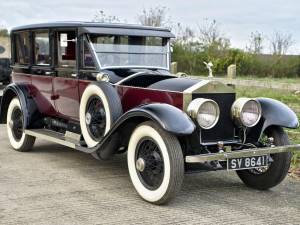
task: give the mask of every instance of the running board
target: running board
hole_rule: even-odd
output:
[[[25,130],[25,134],[39,138],[52,142],[63,145],[69,147],[73,149],[77,149],[80,147],[82,148],[79,141],[71,138],[65,137],[65,135],[51,130],[45,129],[32,129],[30,130]]]

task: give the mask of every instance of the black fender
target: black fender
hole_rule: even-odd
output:
[[[172,133],[179,136],[192,134],[196,127],[194,123],[191,119],[186,113],[179,109],[173,106],[168,104],[158,103],[152,103],[154,104],[142,105],[141,107],[133,109],[124,115],[125,120],[129,119],[129,118],[138,116],[147,118],[152,120],[158,123],[162,128],[168,132]]]
[[[256,100],[260,103],[262,110],[262,116],[258,124],[254,127],[250,129],[248,135],[247,140],[249,139],[257,141],[263,133],[268,127],[275,126],[294,129],[298,127],[299,125],[299,121],[297,116],[294,111],[285,104],[277,100],[268,98],[257,98]]]
[[[6,123],[6,116],[8,108],[10,102],[14,97],[18,97],[21,105],[23,116],[24,125],[24,129],[28,129],[33,127],[41,117],[41,115],[39,112],[36,104],[30,93],[30,89],[27,84],[19,84],[13,83],[9,85],[4,89],[2,98],[1,102],[0,113],[0,119],[1,123]]]
[[[171,105],[162,103],[153,103],[151,104],[143,105],[130,110],[121,116],[116,122],[111,129],[106,135],[99,143],[99,144],[89,150],[90,153],[97,152],[100,159],[107,159],[111,157],[117,151],[119,147],[123,146],[127,146],[132,132],[138,124],[148,120],[152,120],[161,126],[165,130],[177,136],[181,136],[190,135],[195,131],[196,127],[194,123],[186,113],[179,109]],[[82,148],[78,150],[84,151]]]

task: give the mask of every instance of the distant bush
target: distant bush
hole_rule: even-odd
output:
[[[175,42],[173,45],[173,50],[172,61],[178,62],[178,71],[196,75],[206,75],[208,73],[203,61],[211,61],[214,65],[213,70],[215,75],[226,75],[228,66],[232,64],[237,64],[237,75],[243,76],[248,75],[260,77],[275,77],[279,78],[283,77],[296,78],[296,77],[300,78],[300,56],[290,56],[268,55],[261,55],[249,53],[239,49],[227,48],[223,49],[213,46],[207,48],[203,48],[196,43],[191,43]]]

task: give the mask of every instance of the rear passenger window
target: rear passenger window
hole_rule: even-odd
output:
[[[34,33],[34,54],[35,64],[38,65],[50,65],[50,53],[49,36],[49,32],[47,31],[39,31]]]
[[[25,32],[20,32],[16,33],[14,37],[15,37],[15,63],[20,64],[25,64],[25,65],[30,63],[30,43],[29,32],[27,31]]]
[[[76,35],[75,31],[67,31],[63,32],[58,32],[58,63],[59,67],[75,67],[76,65]]]

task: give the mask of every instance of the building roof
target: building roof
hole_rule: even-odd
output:
[[[78,28],[80,33],[91,33],[112,34],[117,35],[150,36],[154,36],[167,37],[171,38],[175,37],[170,31],[170,30],[166,28],[146,26],[137,25],[133,24],[111,23],[88,22],[72,21],[67,21],[63,22],[57,22],[43,23],[26,25],[13,28],[11,32],[32,29],[38,29],[61,28]]]

